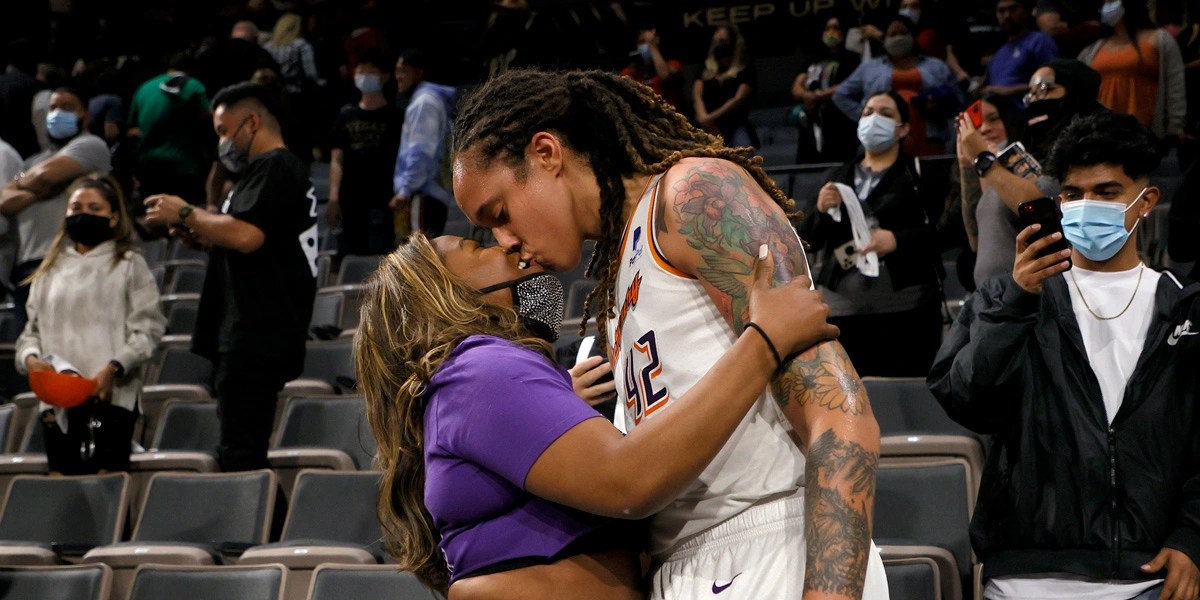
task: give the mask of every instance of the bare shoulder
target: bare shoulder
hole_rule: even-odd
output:
[[[735,163],[720,158],[689,158],[681,161],[668,171],[660,185],[655,217],[655,232],[659,246],[673,265],[687,274],[698,278],[707,286],[722,310],[736,322],[740,303],[750,282],[754,262],[760,246],[766,243],[775,257],[777,281],[787,281],[805,269],[805,263],[796,233],[783,210],[746,169]]]

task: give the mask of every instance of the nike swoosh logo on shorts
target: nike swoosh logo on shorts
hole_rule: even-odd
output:
[[[719,594],[723,592],[731,586],[735,579],[743,573],[738,573],[727,583],[723,585],[718,584],[715,580],[713,584],[711,590],[714,595]]]

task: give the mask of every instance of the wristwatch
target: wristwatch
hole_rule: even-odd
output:
[[[987,172],[990,170],[997,160],[997,156],[993,153],[989,151],[983,151],[974,160],[973,166],[976,173],[980,178],[985,177]]]
[[[192,214],[194,210],[193,206],[189,204],[185,204],[185,205],[181,207],[178,214],[180,221],[180,225],[186,227],[186,219]]]

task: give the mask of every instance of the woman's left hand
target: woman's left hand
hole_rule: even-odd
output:
[[[115,370],[111,364],[107,364],[93,377],[97,384],[95,395],[101,402],[111,402],[112,389],[114,381]]]
[[[875,252],[880,259],[893,252],[897,249],[897,242],[893,232],[885,229],[875,229],[872,233],[871,242],[858,250],[861,253]]]
[[[609,399],[615,392],[615,381],[611,379],[602,383],[596,383],[599,379],[612,371],[611,363],[598,356],[592,356],[580,362],[569,370],[576,395],[592,406],[596,405]]]

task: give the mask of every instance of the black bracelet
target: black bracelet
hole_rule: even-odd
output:
[[[758,332],[767,345],[776,361],[776,370],[780,369],[783,364],[782,358],[773,342],[762,328],[757,324],[752,321],[745,323],[743,331],[752,328]]]

